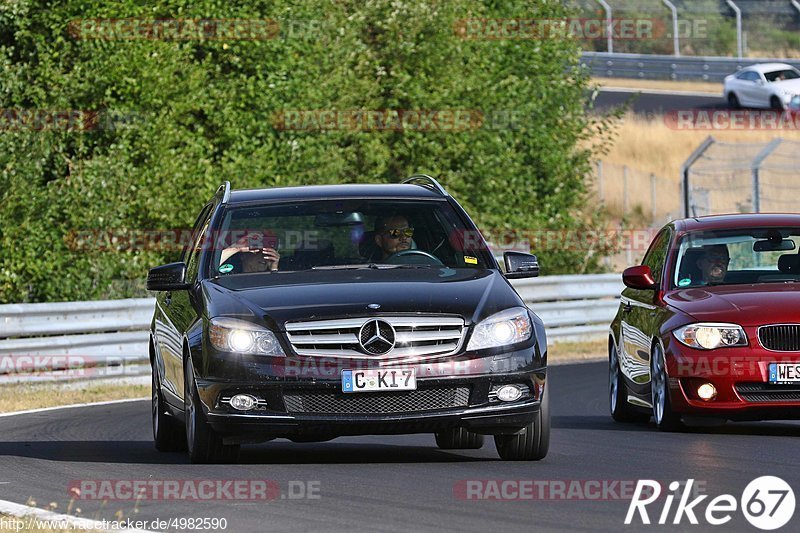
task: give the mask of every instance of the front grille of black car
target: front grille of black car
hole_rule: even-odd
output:
[[[286,323],[286,333],[294,351],[299,355],[344,358],[392,358],[426,356],[447,356],[458,352],[462,344],[466,330],[463,318],[451,316],[421,316],[417,315],[397,316],[377,316],[291,322]],[[387,353],[373,352],[364,346],[360,337],[362,326],[377,319],[383,324],[389,324],[394,331],[393,345]]]
[[[784,325],[773,325],[760,327],[758,331],[759,340],[764,348],[774,351],[789,352],[800,351],[800,324],[788,324]]]
[[[739,394],[745,401],[754,403],[775,402],[800,401],[800,386],[794,385],[789,386],[771,385],[764,383],[741,383],[736,385],[736,389]]]
[[[470,387],[442,387],[408,391],[384,393],[380,392],[347,394],[339,392],[288,392],[284,394],[284,401],[288,413],[340,414],[383,414],[420,412],[465,407],[469,404]]]

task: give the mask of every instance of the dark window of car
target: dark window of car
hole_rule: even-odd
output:
[[[210,222],[211,209],[211,205],[207,205],[204,209],[198,221],[198,225],[193,230],[191,247],[188,251],[188,257],[186,261],[187,267],[187,280],[190,284],[196,281],[199,267],[199,262],[203,246],[203,242]]]
[[[653,241],[644,258],[642,264],[650,267],[655,281],[660,282],[662,277],[667,255],[668,255],[672,232],[668,228],[661,231]]]
[[[747,80],[748,78],[748,74],[751,72],[749,71],[741,71],[737,73],[735,77],[740,80]]]
[[[287,204],[256,205],[226,208],[218,233],[225,236],[225,242],[232,243],[246,234],[255,233],[264,246],[276,248],[280,256],[278,272],[307,270],[317,268],[390,263],[457,268],[489,268],[494,266],[484,240],[475,229],[468,226],[446,200],[415,201],[411,200],[343,199],[339,200],[310,200]],[[408,223],[404,226],[411,231],[410,248],[421,253],[406,253],[389,261],[382,256],[382,252],[375,239],[376,219],[402,215]],[[214,247],[210,262],[210,275],[231,275],[244,273],[235,258],[221,263],[223,247]],[[235,255],[249,253],[242,250]]]
[[[764,75],[768,82],[776,82],[796,79],[800,78],[800,73],[799,73],[793,69],[783,69],[770,72],[766,72]]]
[[[193,246],[196,240],[196,236],[200,230],[206,219],[211,208],[210,203],[209,205],[204,206],[199,215],[198,215],[192,228],[189,241],[184,244],[179,260],[185,263],[188,262],[189,255],[193,249]]]
[[[704,231],[692,232],[682,237],[678,245],[675,273],[671,282],[672,287],[685,288],[709,285],[722,285],[800,282],[800,227],[763,227],[732,230]],[[711,270],[717,262],[722,272],[714,280]]]

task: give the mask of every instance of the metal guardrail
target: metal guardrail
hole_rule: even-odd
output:
[[[786,63],[800,69],[800,60],[788,59],[707,57],[631,54],[596,52],[583,52],[580,64],[590,69],[593,76],[600,77],[702,81],[722,83],[725,77],[745,67],[754,64],[775,62]],[[722,85],[719,92],[722,94]]]
[[[149,328],[154,306],[154,298],[124,300],[0,305],[0,377],[7,378],[20,372],[18,364],[21,360],[26,368],[21,380],[36,381],[35,370],[47,370],[52,378],[66,377],[93,378],[147,374]],[[622,283],[620,274],[553,276],[512,281],[524,301],[544,320],[549,340],[586,340],[604,337],[618,306]],[[77,368],[87,368],[86,372],[78,372]]]
[[[548,340],[565,341],[579,341],[603,338],[607,335],[609,325],[617,310],[623,286],[620,274],[601,274],[597,275],[576,275],[552,276],[515,280],[512,283],[523,299],[545,324]]]

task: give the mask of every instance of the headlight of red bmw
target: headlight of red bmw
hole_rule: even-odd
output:
[[[673,331],[675,338],[683,344],[692,348],[707,350],[726,347],[747,346],[748,344],[746,335],[742,327],[736,324],[722,323],[697,323],[684,326]]]

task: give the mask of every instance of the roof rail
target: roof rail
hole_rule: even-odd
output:
[[[415,184],[437,192],[444,196],[450,196],[447,192],[436,179],[428,175],[422,174],[414,174],[400,183],[407,184]]]
[[[231,190],[231,186],[229,181],[224,181],[222,185],[219,186],[215,195],[220,195],[221,193],[222,199],[220,203],[225,204],[229,201],[230,197]]]

